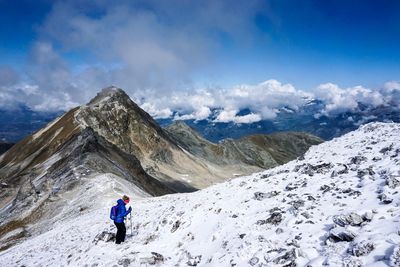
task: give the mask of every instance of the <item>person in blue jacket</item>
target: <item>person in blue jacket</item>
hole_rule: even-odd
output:
[[[125,241],[126,231],[126,229],[124,221],[125,216],[129,214],[133,208],[129,207],[128,211],[125,206],[125,205],[129,203],[130,200],[128,196],[124,195],[122,198],[117,200],[117,214],[115,219],[114,220],[114,224],[115,224],[117,228],[116,239],[116,244],[120,244],[120,243]]]

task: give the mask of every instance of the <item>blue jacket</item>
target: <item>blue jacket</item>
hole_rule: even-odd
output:
[[[122,223],[124,221],[124,217],[130,213],[131,211],[131,207],[127,210],[126,211],[125,204],[122,199],[118,199],[117,204],[117,215],[115,220],[113,221],[117,223]]]

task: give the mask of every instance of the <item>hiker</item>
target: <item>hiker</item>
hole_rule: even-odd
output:
[[[116,239],[116,244],[120,244],[120,243],[125,241],[126,231],[126,229],[124,221],[125,216],[129,214],[130,213],[132,209],[130,206],[128,210],[126,210],[125,205],[129,203],[130,200],[128,196],[124,195],[122,199],[118,199],[117,204],[115,211],[115,216],[112,217],[117,228]]]

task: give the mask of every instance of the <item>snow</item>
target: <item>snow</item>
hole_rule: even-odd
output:
[[[370,123],[353,132],[311,148],[304,157],[273,169],[248,176],[233,179],[194,193],[169,195],[151,199],[125,180],[109,174],[103,174],[84,178],[92,180],[92,184],[87,191],[81,190],[78,200],[71,192],[69,203],[48,230],[42,234],[32,237],[0,254],[1,266],[112,266],[116,265],[133,266],[320,266],[400,266],[400,235],[400,198],[398,193],[400,182],[400,124],[390,123]],[[102,241],[94,242],[95,236],[103,231],[116,231],[108,217],[110,208],[118,197],[124,193],[133,196],[132,205],[133,236],[129,236],[122,245]],[[345,231],[355,234],[354,241],[335,241],[331,234],[339,234]],[[356,256],[353,250],[369,243],[373,251],[363,250]],[[333,221],[339,214],[343,218],[351,218],[341,226]],[[83,203],[89,207],[76,215],[77,206]],[[131,233],[128,219],[127,234]]]
[[[63,116],[61,116],[57,118],[46,125],[47,126],[43,128],[34,134],[32,136],[32,140],[36,140],[38,138],[44,133],[47,131],[59,121]],[[53,136],[57,136],[59,132],[58,132]]]

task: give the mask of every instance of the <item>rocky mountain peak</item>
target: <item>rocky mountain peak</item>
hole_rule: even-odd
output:
[[[124,152],[135,155],[142,159],[145,156],[161,147],[165,147],[170,146],[169,142],[172,141],[164,133],[160,126],[156,123],[152,117],[131,100],[129,96],[121,89],[114,86],[110,86],[101,90],[87,105],[81,106],[76,114],[75,119],[82,128],[91,127],[102,137],[121,148]]]
[[[121,103],[121,104],[129,102],[130,100],[129,96],[127,95],[125,91],[117,87],[113,86],[109,86],[109,87],[104,88],[92,99],[91,99],[87,105],[93,107],[99,106],[101,104],[116,102]]]

